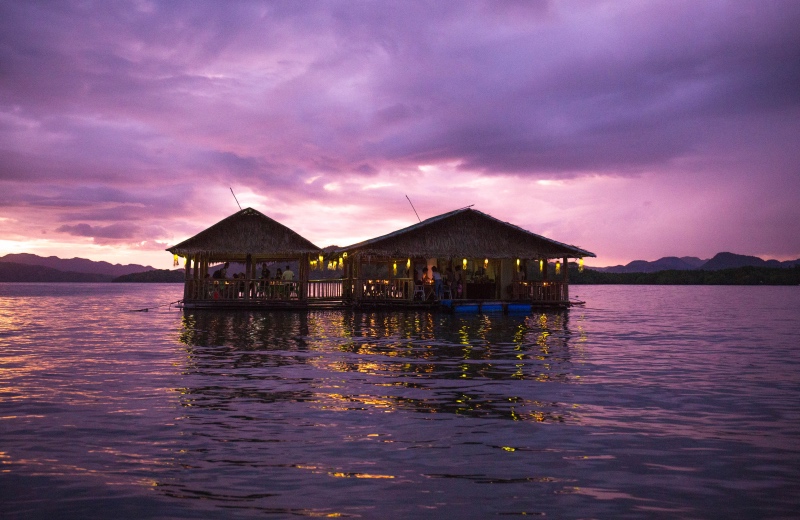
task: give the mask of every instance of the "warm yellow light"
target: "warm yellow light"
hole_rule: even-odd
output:
[[[344,257],[340,256],[338,262],[338,266],[340,269],[343,268],[343,258]]]
[[[322,263],[324,262],[324,257],[321,253],[319,256],[319,262]]]
[[[583,272],[584,268],[584,260],[585,259],[581,258],[579,260],[579,272]]]
[[[488,268],[488,258],[484,260],[484,268]]]
[[[462,261],[463,269],[467,270],[467,260],[465,257]]]
[[[396,260],[393,264],[393,274],[396,275],[397,275],[397,264]]]
[[[543,272],[544,268],[544,262],[541,258],[539,264],[540,272]]]
[[[516,260],[516,266],[518,272],[520,269],[520,260],[518,257]]]
[[[410,258],[408,258],[406,264],[406,268],[409,269],[410,269],[411,265],[411,261]]]
[[[173,266],[178,266],[179,264],[179,258],[177,254],[174,254],[173,259]]]
[[[556,274],[560,274],[561,263],[558,261],[556,261],[555,266],[555,272]]]

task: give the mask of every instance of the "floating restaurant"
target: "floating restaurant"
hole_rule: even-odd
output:
[[[569,260],[596,256],[591,252],[538,235],[468,207],[436,216],[391,233],[345,247],[320,248],[287,227],[251,208],[244,209],[167,250],[185,261],[184,307],[193,308],[421,307],[460,311],[490,311],[529,310],[535,307],[565,307],[574,303],[569,296]],[[216,264],[235,264],[241,272],[213,276],[208,272]],[[275,276],[284,267],[292,274]]]

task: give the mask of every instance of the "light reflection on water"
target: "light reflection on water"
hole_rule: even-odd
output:
[[[5,285],[0,288],[0,512],[9,518],[92,517],[167,518],[331,516],[371,518],[482,518],[498,515],[545,515],[557,518],[758,518],[791,517],[800,507],[800,375],[798,289],[790,287],[575,287],[588,306],[527,316],[433,314],[416,312],[180,312],[166,306],[146,312],[121,312],[179,299],[180,285]]]

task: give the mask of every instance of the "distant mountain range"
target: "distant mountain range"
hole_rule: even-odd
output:
[[[11,262],[0,261],[0,282],[63,282],[80,283],[103,282],[110,282],[114,277],[106,274],[92,273],[85,273],[69,271],[62,271],[48,267],[39,265],[29,265]]]
[[[56,256],[44,257],[33,254],[25,253],[8,254],[0,258],[0,263],[12,263],[36,266],[42,266],[66,272],[98,274],[113,277],[153,270],[153,267],[136,264],[113,264],[103,261],[94,261],[82,258],[62,259]]]
[[[97,262],[82,258],[62,259],[54,256],[44,257],[32,254],[10,254],[0,257],[0,282],[143,282],[178,283],[183,280],[183,269],[171,270],[157,270],[153,267],[136,264],[112,264],[103,261]],[[747,267],[789,268],[800,265],[800,259],[788,261],[766,260],[756,257],[723,252],[706,261],[696,257],[665,257],[655,261],[636,260],[624,265],[605,267],[585,267],[589,270],[611,273],[651,273],[672,270],[686,271],[691,270],[711,271]],[[235,264],[231,264],[232,272],[237,272]]]
[[[709,259],[705,260],[695,257],[664,257],[655,261],[636,260],[624,265],[605,267],[594,267],[586,266],[587,269],[612,273],[650,273],[668,270],[700,270],[711,271],[752,266],[757,267],[786,268],[793,267],[800,264],[800,259],[787,261],[766,260],[753,256],[741,255],[728,252],[722,252]]]

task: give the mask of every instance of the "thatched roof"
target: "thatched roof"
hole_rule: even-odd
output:
[[[394,257],[459,258],[529,258],[596,257],[591,252],[538,235],[470,208],[464,208],[440,215],[386,235],[341,248],[338,251],[353,254]]]
[[[317,253],[320,249],[312,243],[287,227],[251,208],[246,208],[226,218],[194,236],[178,244],[167,249],[170,253],[185,256],[200,254],[208,256],[211,261],[231,261],[242,260],[249,254],[259,258],[278,258],[293,257],[305,253]]]

